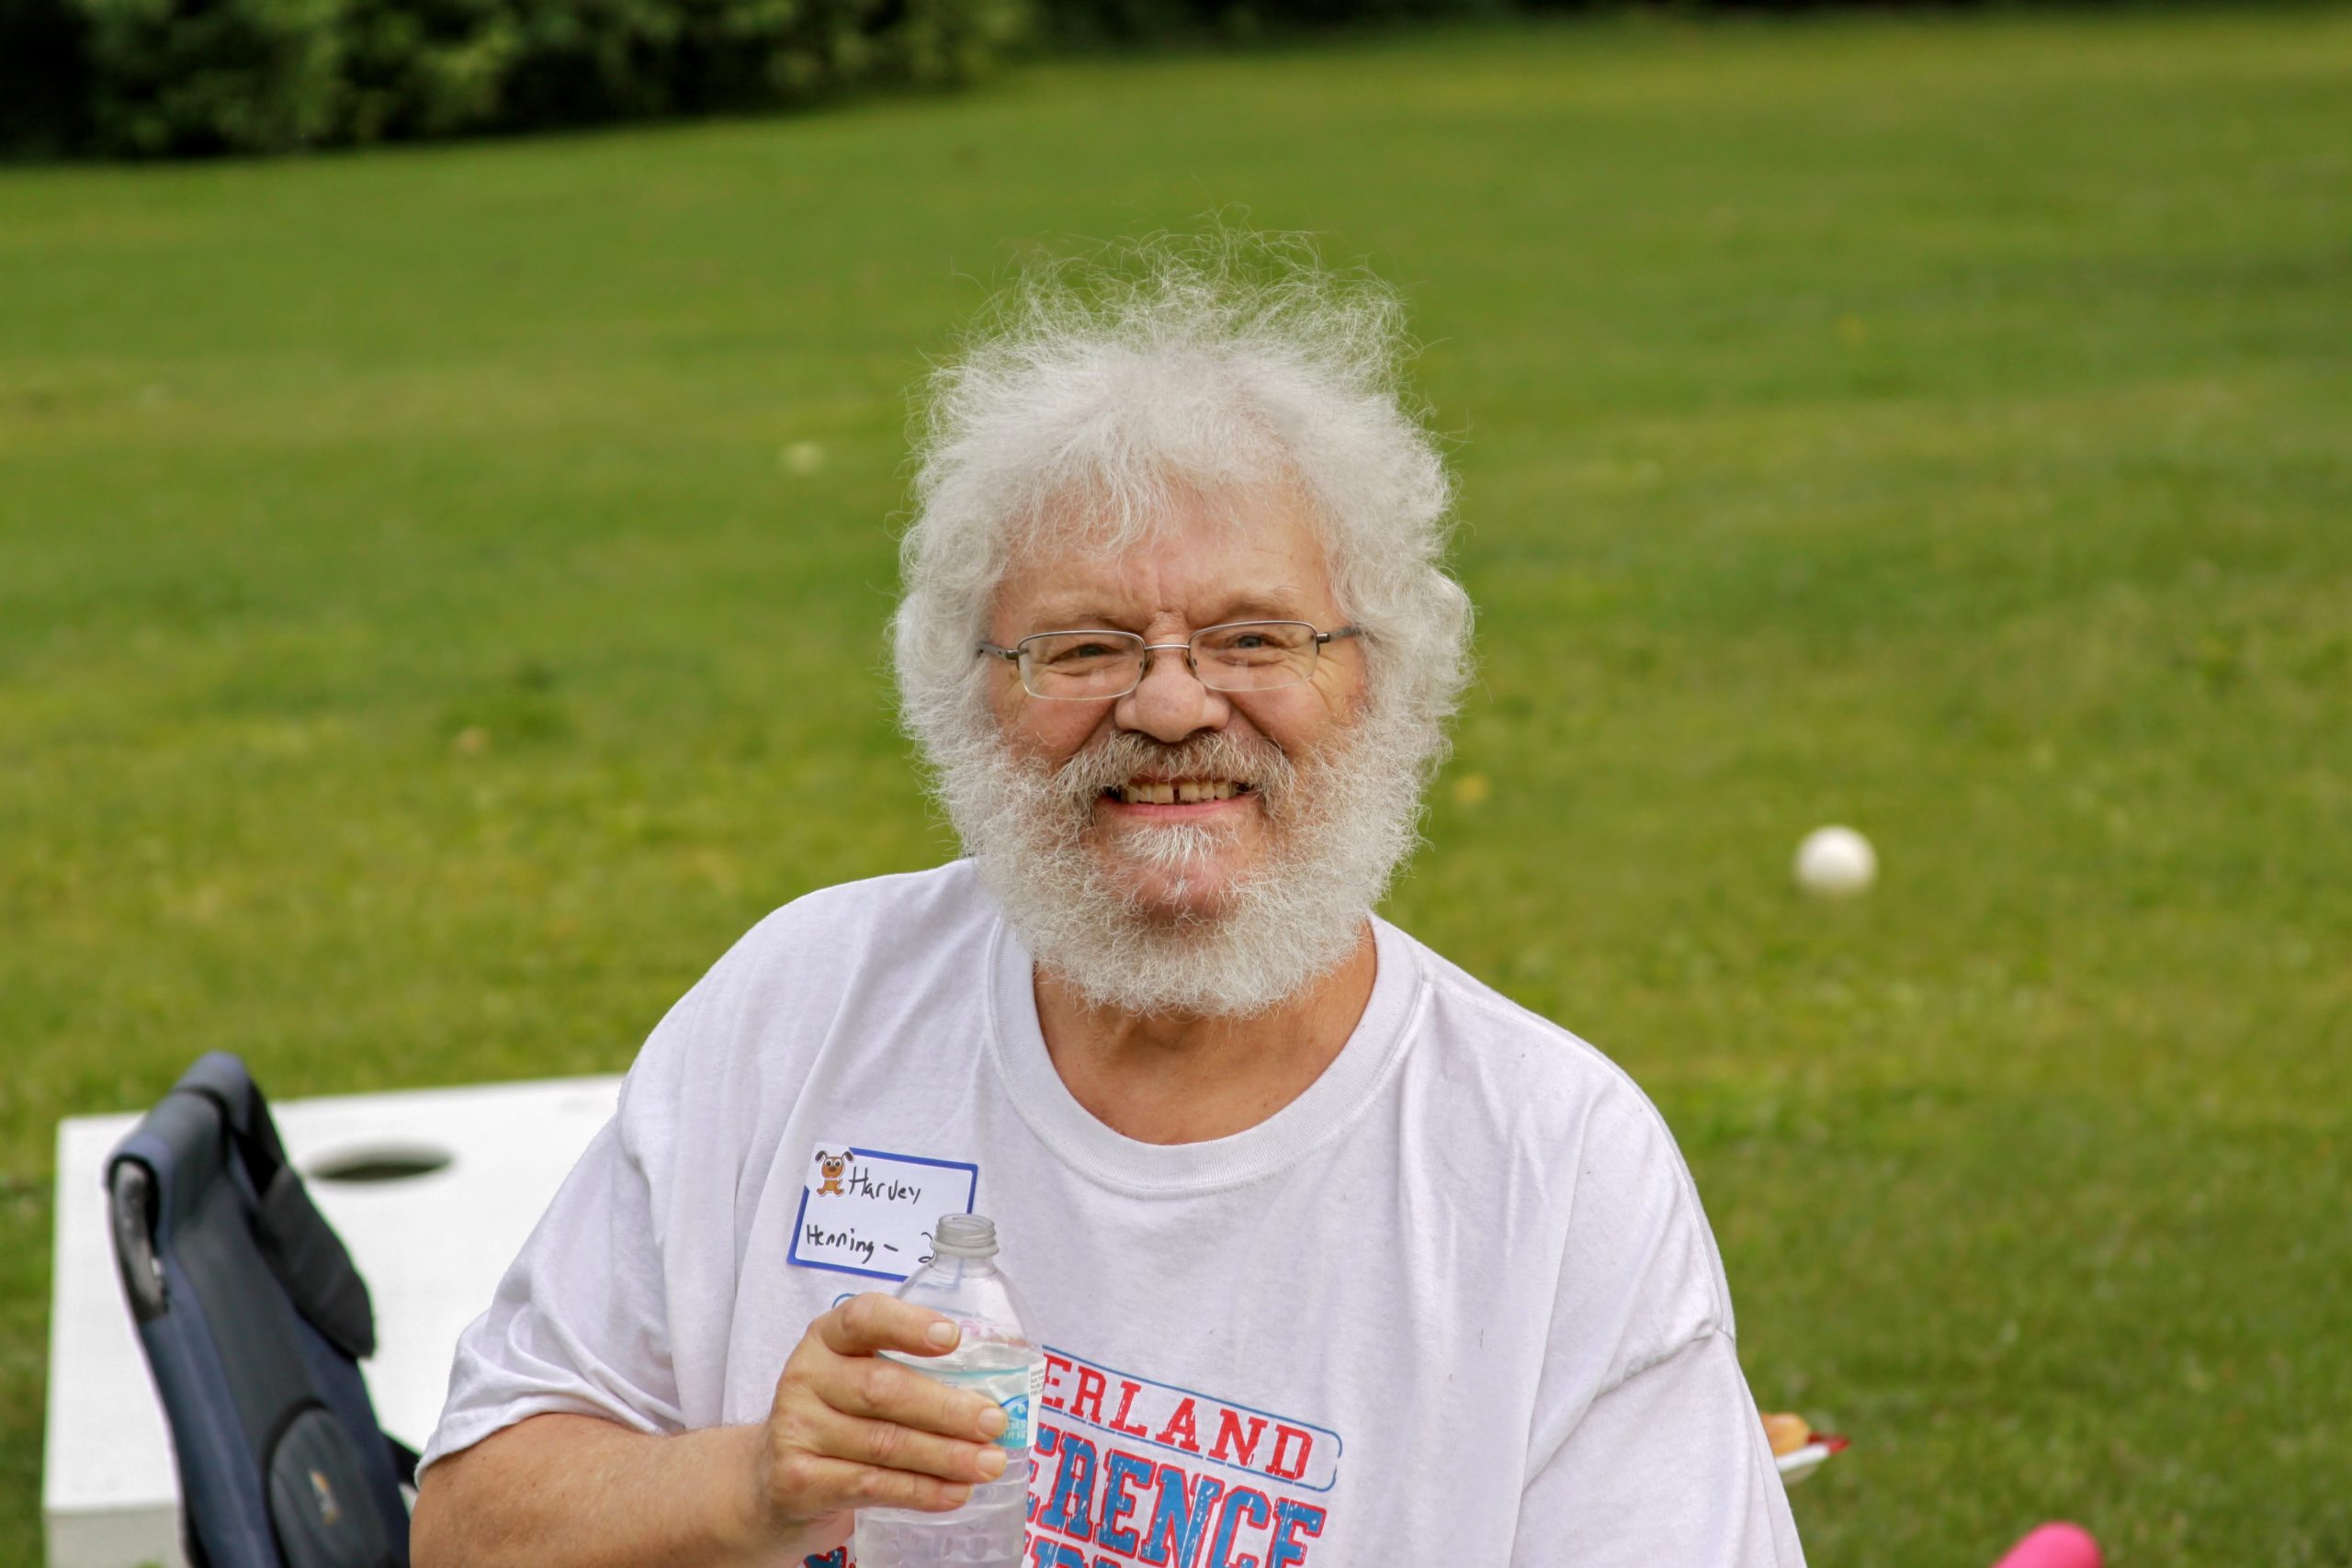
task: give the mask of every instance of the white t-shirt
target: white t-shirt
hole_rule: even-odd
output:
[[[1258,1126],[1204,1144],[1145,1145],[1105,1127],[1072,1099],[1051,1064],[1036,1021],[1030,956],[967,863],[817,892],[762,921],[662,1021],[627,1077],[616,1119],[594,1138],[458,1352],[427,1463],[538,1412],[581,1412],[654,1433],[764,1419],[783,1362],[814,1317],[857,1290],[892,1288],[936,1213],[967,1207],[993,1217],[1047,1361],[1035,1423],[1032,1560],[1036,1568],[1380,1568],[1407,1562],[1691,1568],[1803,1562],[1786,1499],[1736,1357],[1728,1290],[1695,1189],[1659,1115],[1626,1076],[1590,1047],[1486,987],[1388,923],[1375,921],[1377,976],[1366,1010],[1344,1049],[1306,1092]]]

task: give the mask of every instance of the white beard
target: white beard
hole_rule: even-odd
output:
[[[1296,765],[1274,745],[1207,731],[1172,747],[1130,732],[1112,732],[1056,769],[1017,758],[992,731],[975,735],[939,762],[939,793],[986,886],[996,895],[1038,964],[1091,1004],[1141,1015],[1245,1016],[1271,1010],[1341,964],[1361,941],[1365,919],[1416,842],[1423,762],[1435,752],[1436,736],[1373,712],[1332,752]],[[1250,780],[1268,834],[1260,861],[1226,886],[1206,915],[1146,908],[1127,873],[1175,874],[1172,903],[1190,903],[1187,868],[1205,867],[1232,833],[1222,825],[1132,823],[1108,838],[1095,822],[1101,793],[1148,772],[1161,777],[1227,777]]]

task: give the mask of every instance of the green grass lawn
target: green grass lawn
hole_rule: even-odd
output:
[[[662,1010],[760,913],[807,889],[947,853],[890,720],[882,655],[909,385],[1012,260],[1036,243],[1189,225],[1211,209],[1317,232],[1409,290],[1436,423],[1460,440],[1463,574],[1482,607],[1483,671],[1396,918],[1476,972],[1601,1043],[1649,1087],[1684,1142],[1725,1249],[1756,1393],[1856,1438],[1793,1502],[1816,1565],[1979,1568],[2040,1518],[2078,1517],[2127,1565],[2352,1563],[2352,12],[2269,12],[1690,26],[1630,22],[1435,33],[1309,51],[1033,69],[964,98],[878,103],[803,118],[248,165],[0,171],[0,1562],[37,1562],[53,1122],[148,1102],[201,1050],[241,1051],[279,1096],[619,1069]],[[1788,886],[1796,839],[1832,819],[1872,834],[1886,874],[1869,900],[1819,908]]]

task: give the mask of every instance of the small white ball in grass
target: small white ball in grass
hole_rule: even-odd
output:
[[[785,471],[800,476],[815,475],[825,466],[827,452],[820,443],[804,440],[789,444],[781,448],[778,455],[779,465]]]
[[[1870,841],[1855,829],[1841,826],[1826,826],[1812,832],[1801,842],[1794,863],[1794,875],[1799,886],[1808,893],[1828,897],[1851,897],[1870,889],[1877,876],[1877,858]]]

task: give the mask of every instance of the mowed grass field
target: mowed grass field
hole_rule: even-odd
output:
[[[1483,669],[1394,917],[1474,971],[1601,1044],[1651,1089],[1693,1164],[1726,1255],[1757,1396],[1851,1434],[1855,1447],[1792,1497],[1812,1562],[1831,1568],[1979,1568],[2041,1518],[2081,1519],[2122,1566],[2352,1563],[2352,12],[2298,10],[1695,26],[1623,21],[1415,34],[1306,51],[1031,68],[961,98],[873,103],[806,118],[268,164],[0,173],[0,1562],[37,1562],[54,1122],[150,1102],[199,1051],[240,1051],[280,1097],[620,1069],[663,1008],[762,912],[809,888],[950,854],[892,724],[882,652],[910,383],[1022,254],[1242,209],[1402,285],[1426,343],[1417,381],[1459,450],[1462,573],[1481,607]],[[1822,907],[1789,886],[1797,838],[1826,820],[1870,832],[1885,871],[1869,899]]]

